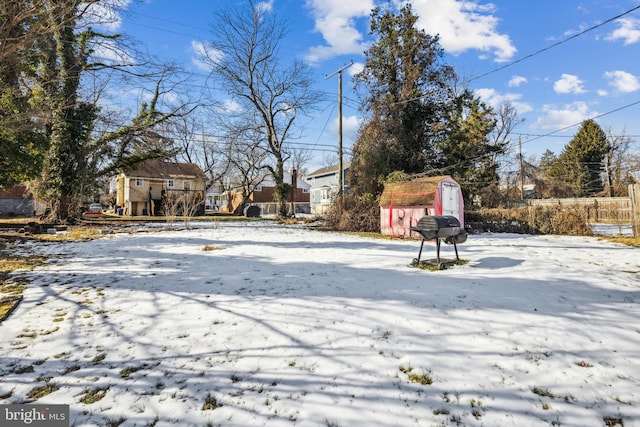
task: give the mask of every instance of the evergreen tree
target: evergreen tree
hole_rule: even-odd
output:
[[[604,190],[604,184],[602,175],[605,156],[610,152],[611,148],[605,133],[599,125],[593,120],[589,119],[584,121],[576,134],[548,170],[548,175],[555,180],[565,184],[571,189],[571,196],[578,197],[587,197],[596,195]]]
[[[356,193],[380,193],[385,176],[395,171],[403,171],[409,174],[423,172],[436,164],[436,156],[432,142],[451,98],[451,82],[456,78],[452,68],[442,63],[443,50],[440,46],[438,37],[428,35],[423,31],[416,28],[417,17],[412,12],[411,5],[407,4],[396,14],[378,7],[371,12],[370,35],[374,35],[375,41],[367,52],[364,69],[356,76],[356,87],[363,95],[363,112],[366,118],[355,144],[353,151],[350,172],[350,186]]]
[[[437,145],[439,156],[439,169],[457,178],[461,185],[467,204],[475,196],[479,196],[482,200],[483,205],[492,205],[493,198],[497,197],[499,184],[498,165],[495,160],[496,155],[504,152],[506,142],[490,145],[488,136],[496,126],[496,121],[492,110],[477,98],[473,97],[469,92],[465,91],[451,106],[450,116],[447,118],[446,131]]]

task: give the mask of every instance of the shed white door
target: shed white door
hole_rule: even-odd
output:
[[[459,187],[454,184],[446,182],[442,184],[442,215],[449,216],[453,216],[460,220]]]

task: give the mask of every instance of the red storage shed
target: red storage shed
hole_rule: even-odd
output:
[[[456,217],[460,222],[460,226],[464,228],[464,203],[461,189],[459,184],[449,176],[420,177],[411,181],[386,184],[380,199],[380,228],[382,234],[391,235],[395,237],[420,237],[415,233],[410,232],[410,227],[416,226],[420,218],[426,215],[434,215],[441,216],[448,215]]]

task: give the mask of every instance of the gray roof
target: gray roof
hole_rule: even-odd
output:
[[[136,169],[126,173],[129,177],[152,178],[165,179],[186,178],[206,180],[206,176],[199,166],[193,163],[180,163],[158,160],[160,159],[151,159],[143,162]]]
[[[306,178],[323,176],[335,174],[337,173],[339,169],[339,165],[334,165],[326,167],[325,167],[318,169],[315,171],[311,173],[306,175]],[[343,166],[344,171],[350,167],[350,162],[344,162]]]

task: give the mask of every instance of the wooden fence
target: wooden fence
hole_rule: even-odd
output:
[[[535,199],[527,200],[528,206],[555,206],[578,207],[585,209],[587,213],[589,222],[596,223],[625,224],[631,224],[633,229],[633,233],[636,237],[640,236],[640,184],[633,184],[629,186],[629,197],[615,197],[607,198],[603,197],[593,198],[573,198]]]

